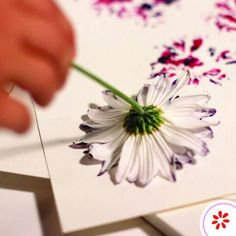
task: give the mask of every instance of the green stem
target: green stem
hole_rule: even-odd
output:
[[[71,64],[72,68],[73,68],[78,71],[85,75],[96,82],[109,90],[115,95],[116,95],[127,102],[128,103],[140,114],[143,114],[143,110],[139,103],[135,101],[135,100],[130,97],[129,97],[122,92],[111,85],[105,81],[81,66],[77,64],[73,63]]]

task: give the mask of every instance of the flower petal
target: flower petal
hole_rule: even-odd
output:
[[[119,136],[124,130],[122,126],[121,125],[123,124],[119,124],[112,127],[108,127],[103,129],[96,130],[88,133],[82,137],[80,138],[79,142],[90,143],[94,143],[92,142],[99,143],[104,143],[109,142],[114,139],[114,138]]]
[[[169,117],[165,117],[167,122],[172,126],[174,126],[180,129],[190,130],[197,129],[210,126],[215,126],[219,124],[219,122],[217,121],[207,121],[194,118],[190,117],[189,118],[185,117],[186,118],[180,118],[170,119]]]
[[[140,105],[145,106],[147,105],[146,100],[147,100],[147,96],[150,85],[149,84],[145,84],[141,89],[138,94],[137,96],[137,100]]]
[[[218,215],[221,219],[222,215],[222,211],[219,211],[218,214]]]
[[[159,76],[153,79],[149,80],[149,85],[150,83],[149,89],[147,94],[147,98],[146,103],[148,105],[152,105],[156,103],[154,102],[164,95],[164,92],[167,87],[167,82],[165,77],[163,76]]]
[[[155,146],[155,140],[154,138],[153,140],[151,135],[149,135],[146,137],[147,151],[147,156],[146,160],[147,164],[147,168],[146,179],[143,180],[143,184],[146,185],[150,183],[153,178],[157,175],[158,169],[158,163],[156,159],[156,154],[154,146]],[[145,158],[145,153],[143,154],[144,158]]]
[[[192,132],[197,136],[195,137],[202,138],[212,138],[214,137],[213,130],[209,127],[202,127],[204,128],[200,128],[191,130],[191,132]]]
[[[158,132],[155,133],[155,134],[151,136],[153,145],[152,151],[155,156],[154,162],[155,161],[156,162],[155,166],[157,166],[157,173],[162,177],[166,179],[171,181],[175,181],[175,175],[174,171],[175,171],[173,166],[174,160],[174,154],[172,150],[171,150],[169,146],[163,138],[161,134]]]
[[[116,181],[119,183],[127,177],[134,161],[136,157],[136,151],[139,145],[139,140],[136,136],[132,135],[128,137],[128,138],[124,144],[123,149],[122,147],[121,155],[118,166],[117,171],[115,177]]]
[[[194,136],[194,134],[192,134],[186,131],[181,131],[177,128],[172,126],[173,127],[169,127],[168,125],[163,125],[160,129],[160,131],[165,138],[167,142],[173,144],[177,146],[183,146],[203,156],[206,156],[209,151],[205,143],[199,139]]]
[[[125,113],[120,110],[112,109],[110,109],[106,111],[105,112],[98,109],[89,109],[87,113],[88,117],[93,121],[97,123],[111,125],[117,123],[125,117]]]
[[[127,102],[116,96],[111,92],[107,90],[105,91],[103,91],[103,95],[104,99],[109,105],[115,109],[126,111],[129,111],[131,107]]]
[[[176,160],[182,164],[193,164],[195,163],[194,154],[193,152],[185,147],[181,146],[177,146],[169,143],[170,148],[173,150],[175,159]]]
[[[180,107],[188,105],[195,104],[202,106],[206,105],[209,101],[211,97],[209,95],[203,94],[197,95],[191,95],[179,97],[170,101],[170,104],[171,106]]]
[[[179,76],[180,77],[176,79],[169,87],[169,91],[166,92],[166,95],[162,102],[162,104],[166,102],[167,101],[169,101],[177,95],[175,94],[184,87],[189,81],[190,74],[189,71],[185,71]]]
[[[156,94],[157,91],[156,88],[155,84],[153,84],[149,86],[146,100],[146,105],[148,106],[153,104],[153,99]]]
[[[216,109],[203,107],[193,104],[194,105],[184,107],[180,107],[172,109],[166,109],[164,115],[166,120],[173,125],[174,125],[180,128],[189,129],[195,129],[203,127],[218,125],[219,123],[218,121],[202,120],[204,118],[212,116],[216,113]]]
[[[165,95],[165,92],[168,87],[168,83],[164,76],[160,76],[150,80],[148,84],[145,84],[138,94],[137,99],[138,102],[143,106],[156,105],[154,104],[158,105]]]
[[[165,79],[167,78],[160,78],[161,81],[157,84],[156,83],[156,88],[155,97],[153,97],[152,102],[153,105],[157,105],[162,104],[163,98],[164,100],[166,95],[166,91],[168,88],[169,82]]]
[[[118,137],[114,136],[114,138],[112,141],[105,143],[102,144],[98,143],[94,143],[89,146],[89,152],[93,157],[93,158],[98,160],[101,161],[105,161],[108,159],[112,159],[114,155],[113,155],[116,150],[121,146],[122,146],[126,138],[127,135],[124,130]]]
[[[142,146],[142,142],[141,141],[139,147],[136,148],[139,149],[135,152],[137,153],[133,160],[130,170],[128,174],[127,179],[129,182],[133,182],[137,181],[139,172],[139,162],[140,154],[140,150]]]
[[[229,214],[228,213],[224,213],[222,217],[222,218],[226,218]]]
[[[121,148],[117,149],[113,154],[113,158],[107,159],[107,160],[103,162],[101,169],[98,175],[99,176],[100,176],[105,173],[105,172],[109,170],[117,164],[120,158],[121,150]]]
[[[151,156],[150,149],[147,136],[145,137],[140,137],[142,138],[139,149],[138,156],[139,169],[138,170],[138,183],[143,186],[147,185],[150,181],[148,176],[152,174],[150,167],[151,169],[150,158]]]
[[[83,123],[80,125],[80,129],[87,133],[100,129],[105,129],[109,127],[114,126],[114,124],[112,122],[108,123],[98,124],[100,123],[90,122],[86,122],[88,123]]]
[[[103,173],[111,168],[118,163],[119,160],[121,155],[121,151],[123,146],[123,143],[127,140],[128,136],[127,134],[125,135],[124,136],[120,138],[120,145],[113,153],[113,157],[111,158],[107,158],[104,162],[100,171],[99,175],[103,174]]]
[[[196,161],[193,157],[192,153],[189,151],[185,152],[187,153],[181,154],[175,154],[175,156],[176,160],[182,164],[195,164],[196,162]]]
[[[165,109],[165,113],[176,117],[177,116],[181,117],[186,116],[191,116],[196,117],[201,119],[207,117],[211,117],[215,115],[216,111],[216,109],[202,106],[192,103],[193,104],[189,104],[180,106],[172,105]]]
[[[127,180],[132,183],[137,181],[138,177],[138,173],[139,167],[138,162],[138,158],[137,158],[134,160],[129,173],[127,177]]]

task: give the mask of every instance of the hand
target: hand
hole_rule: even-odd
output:
[[[23,132],[29,127],[30,121],[30,117],[26,107],[18,101],[8,96],[3,88],[8,84],[12,82],[26,90],[31,94],[33,98],[39,105],[44,106],[48,104],[57,90],[63,86],[71,60],[75,53],[74,38],[72,28],[67,20],[52,0],[9,0],[5,1],[0,1],[0,127],[4,127],[12,129],[18,132]]]

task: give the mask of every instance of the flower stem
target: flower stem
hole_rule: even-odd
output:
[[[137,102],[133,99],[122,92],[111,85],[105,81],[81,66],[72,62],[71,67],[85,75],[91,79],[109,90],[115,95],[116,95],[131,105],[139,114],[143,114],[143,110],[139,103]]]

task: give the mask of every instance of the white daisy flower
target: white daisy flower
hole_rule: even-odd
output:
[[[194,155],[198,154],[203,156],[207,155],[209,151],[207,145],[203,140],[205,137],[213,138],[213,133],[210,126],[217,124],[208,120],[204,120],[204,118],[213,116],[217,111],[213,108],[205,107],[211,97],[207,95],[178,96],[180,91],[189,82],[189,72],[185,72],[182,76],[171,83],[166,78],[158,77],[148,81],[138,93],[136,100],[142,108],[142,112],[138,111],[128,103],[115,95],[109,91],[104,91],[103,96],[108,105],[94,109],[89,109],[87,113],[88,119],[79,127],[87,133],[80,140],[71,146],[77,148],[82,146],[91,157],[102,162],[102,166],[99,175],[101,175],[115,166],[115,179],[117,183],[127,180],[143,186],[147,185],[154,177],[159,176],[171,181],[176,181],[175,171],[185,163],[194,163]]]

